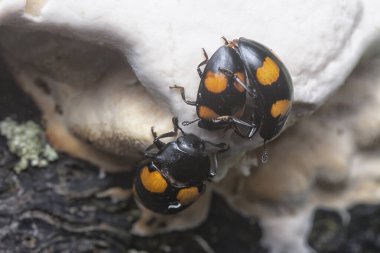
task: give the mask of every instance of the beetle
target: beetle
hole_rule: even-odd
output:
[[[184,87],[176,85],[169,87],[172,89],[180,89],[182,100],[187,104],[196,107],[198,118],[192,121],[185,121],[182,125],[188,125],[198,121],[198,126],[205,129],[209,130],[226,129],[233,128],[237,134],[243,137],[246,135],[240,131],[239,126],[248,127],[250,130],[247,137],[252,137],[256,128],[254,123],[241,120],[245,111],[246,99],[246,92],[248,89],[245,85],[246,75],[243,63],[238,53],[226,39],[225,45],[219,48],[209,59],[205,49],[203,52],[206,59],[197,66],[198,73],[201,79],[198,90],[196,101],[191,101],[186,99],[185,91]],[[228,69],[233,75],[224,72]],[[203,72],[200,67],[205,65]],[[234,78],[235,76],[239,79]]]
[[[200,63],[197,69],[201,80],[196,101],[186,101],[184,88],[176,85],[170,88],[180,89],[183,100],[190,105],[196,106],[199,119],[191,122],[184,121],[185,126],[199,120],[199,127],[211,130],[234,126],[236,134],[245,138],[252,138],[258,132],[264,141],[264,151],[266,142],[274,138],[282,129],[289,115],[293,98],[293,87],[291,77],[286,67],[272,51],[265,46],[257,42],[243,37],[230,41],[223,37],[226,44],[218,49],[209,60],[204,50],[206,60]],[[248,121],[241,119],[246,107],[246,97],[247,93],[253,102],[253,111],[251,117]],[[248,134],[242,134],[237,125],[249,127]],[[267,159],[267,152],[265,151],[262,157],[263,161]],[[199,68],[206,63],[204,73]]]
[[[291,77],[286,67],[276,55],[269,49],[258,42],[241,37],[237,40],[230,42],[234,49],[239,53],[241,61],[244,66],[245,72],[248,78],[248,86],[251,91],[249,92],[254,100],[254,109],[253,120],[258,132],[265,142],[275,137],[282,129],[288,117],[292,105],[293,95],[293,87]],[[238,82],[245,82],[238,75],[233,74],[234,80]],[[225,68],[223,71],[228,75],[232,76],[233,70]]]
[[[227,68],[221,68],[220,71],[232,78],[243,87],[247,87],[247,93],[253,100],[254,108],[252,116],[252,121],[255,127],[247,138],[251,138],[257,131],[264,141],[264,151],[261,157],[261,161],[265,163],[268,159],[268,152],[266,149],[266,142],[274,138],[283,128],[289,115],[292,104],[293,96],[293,87],[291,77],[286,67],[276,55],[267,47],[255,41],[241,37],[227,43],[239,54],[240,59],[243,64],[247,80],[246,82],[232,70]]]
[[[215,144],[190,133],[185,133],[178,125],[178,118],[173,118],[174,131],[157,136],[152,127],[153,143],[144,152],[145,159],[139,167],[134,182],[133,191],[139,203],[154,212],[164,214],[172,214],[180,212],[189,206],[199,198],[206,188],[206,182],[211,180],[215,174],[217,169],[217,154],[227,151],[229,147],[226,143]],[[210,145],[218,150],[213,154],[214,160],[214,169],[212,165],[209,152],[205,145]],[[177,136],[179,129],[182,135],[175,140],[167,143],[162,142],[160,139]],[[158,149],[158,152],[152,152],[153,149]]]

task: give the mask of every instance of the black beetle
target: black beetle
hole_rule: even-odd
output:
[[[293,87],[291,77],[286,67],[272,51],[263,45],[255,41],[243,38],[238,39],[230,43],[235,45],[242,61],[248,78],[248,86],[252,91],[248,94],[253,94],[254,104],[254,114],[253,116],[254,122],[261,137],[266,141],[271,139],[279,133],[283,127],[289,115],[293,98]],[[241,78],[234,74],[234,79],[237,80]],[[226,69],[228,72],[233,73],[233,71]]]
[[[205,52],[206,60],[200,63],[197,69],[201,79],[196,102],[186,100],[184,88],[180,86],[170,87],[180,89],[183,100],[190,105],[196,106],[199,119],[189,122],[185,121],[184,126],[199,121],[199,126],[209,130],[232,127],[240,137],[252,138],[258,131],[264,142],[264,148],[267,141],[275,137],[282,129],[289,115],[293,98],[293,87],[290,75],[284,64],[280,60],[270,49],[255,41],[243,38],[237,40],[229,41],[223,37],[226,43],[215,52],[209,61]],[[249,120],[242,119],[246,105],[246,93],[253,99],[253,112]],[[248,127],[249,131],[243,134],[237,125]],[[266,150],[261,161],[268,159]],[[206,64],[204,71],[200,71],[200,66]],[[211,84],[207,85],[209,79]]]
[[[198,126],[207,130],[226,129],[233,128],[238,135],[243,137],[247,136],[240,131],[239,126],[249,127],[250,131],[247,137],[252,137],[256,129],[255,124],[241,120],[245,111],[246,99],[246,92],[247,88],[244,83],[246,79],[246,75],[243,64],[237,51],[234,49],[232,44],[225,40],[225,45],[221,47],[208,59],[207,54],[203,48],[204,55],[206,59],[199,64],[197,68],[198,73],[201,79],[198,90],[196,101],[190,101],[186,99],[184,87],[176,85],[169,88],[174,89],[180,89],[183,101],[189,105],[196,106],[196,111],[199,118],[195,120],[182,122],[184,126],[199,121]],[[203,72],[200,68],[203,65],[206,65]],[[227,69],[229,72],[225,73]],[[238,79],[234,78],[235,75]]]
[[[178,119],[173,117],[174,131],[157,136],[152,127],[152,134],[154,138],[153,144],[146,149],[144,153],[146,158],[139,167],[134,182],[133,191],[138,201],[147,208],[155,212],[165,214],[171,214],[180,212],[192,204],[206,190],[206,182],[210,180],[215,175],[217,168],[217,154],[226,151],[229,147],[225,143],[216,144],[203,140],[194,134],[186,133],[178,126]],[[218,151],[213,153],[214,161],[214,168],[212,168],[209,152],[205,145],[210,145]],[[182,132],[182,136],[178,137],[175,141],[165,143],[161,141],[162,138],[173,137],[177,136],[178,129]],[[158,149],[158,152],[151,152],[154,148]]]

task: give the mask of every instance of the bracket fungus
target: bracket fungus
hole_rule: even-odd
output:
[[[196,67],[203,59],[201,47],[211,54],[222,44],[221,35],[231,39],[242,37],[253,39],[267,45],[281,58],[288,68],[294,82],[294,103],[287,126],[295,125],[270,144],[271,161],[257,169],[254,149],[262,146],[262,140],[255,135],[251,140],[243,140],[229,131],[205,131],[194,124],[184,129],[210,141],[222,140],[230,145],[230,151],[221,157],[221,165],[212,188],[221,193],[231,205],[246,215],[258,215],[262,220],[268,244],[275,249],[290,247],[290,252],[302,252],[305,246],[299,239],[292,244],[289,238],[283,238],[274,245],[272,241],[277,240],[285,230],[276,230],[276,224],[284,224],[289,231],[307,231],[306,225],[300,229],[302,219],[293,218],[295,212],[285,211],[278,215],[275,211],[280,206],[303,210],[322,204],[340,207],[344,205],[342,196],[336,193],[329,195],[328,190],[320,196],[318,185],[349,185],[354,174],[359,180],[342,191],[346,202],[379,200],[380,195],[369,197],[370,190],[380,189],[374,185],[364,187],[373,171],[369,168],[359,172],[358,167],[366,166],[358,150],[373,144],[373,140],[379,138],[380,78],[375,69],[380,67],[376,60],[369,61],[371,72],[355,72],[344,89],[339,89],[366,51],[380,40],[380,19],[376,12],[380,6],[376,1],[355,0],[322,2],[317,0],[284,2],[274,1],[228,1],[208,0],[201,3],[171,0],[162,2],[148,1],[1,0],[0,5],[0,54],[23,89],[32,96],[43,113],[47,137],[56,149],[89,161],[110,172],[130,170],[152,140],[150,129],[153,125],[158,133],[168,132],[172,129],[171,118],[175,115],[182,121],[192,119],[196,116],[195,110],[183,103],[178,93],[168,88],[176,83],[184,86],[191,99],[195,98],[199,82]],[[210,195],[208,191],[194,206],[176,216],[160,217],[169,224],[164,228],[145,226],[143,218],[153,215],[148,213],[135,225],[135,233],[148,234],[195,226],[206,216]],[[300,211],[298,217],[309,217]],[[309,117],[321,105],[320,111]]]

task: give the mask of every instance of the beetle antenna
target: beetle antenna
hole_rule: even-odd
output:
[[[227,45],[231,43],[226,39],[226,37],[225,36],[220,37],[224,40],[226,46]]]

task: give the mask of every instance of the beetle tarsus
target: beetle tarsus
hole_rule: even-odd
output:
[[[179,89],[181,94],[182,100],[187,104],[192,106],[196,106],[196,102],[195,101],[191,101],[186,99],[185,90],[186,89],[182,86],[174,85],[169,87],[171,89]]]
[[[205,58],[205,60],[204,60],[200,63],[199,63],[197,67],[197,71],[200,77],[204,76],[203,75],[203,73],[201,69],[199,68],[202,66],[206,64],[207,64],[207,63],[209,59],[207,53],[204,48],[202,48],[203,54]]]
[[[192,121],[184,121],[182,122],[182,126],[187,126],[196,122],[200,121],[200,119],[198,118]]]
[[[225,36],[220,37],[223,39],[226,46],[230,44],[230,41],[227,40]]]

